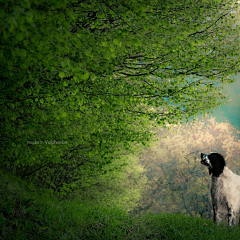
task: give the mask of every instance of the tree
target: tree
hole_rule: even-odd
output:
[[[139,202],[139,206],[134,209],[131,213],[140,213],[153,212],[157,213],[162,212],[178,212],[190,214],[192,216],[200,215],[203,217],[211,217],[212,209],[210,198],[210,190],[208,185],[209,179],[208,169],[200,164],[200,153],[218,152],[223,155],[229,168],[236,173],[239,173],[240,167],[238,159],[240,151],[240,141],[237,136],[240,132],[232,126],[229,122],[216,122],[214,117],[207,117],[201,120],[197,119],[195,123],[176,124],[171,126],[171,131],[161,128],[156,129],[159,137],[167,135],[167,138],[162,139],[146,151],[141,154],[140,162],[146,170],[145,173],[149,181],[149,188],[143,193],[142,198]]]
[[[1,77],[0,84],[1,97],[0,101],[1,119],[1,165],[4,169],[15,173],[23,177],[30,177],[44,186],[60,192],[74,182],[80,190],[82,185],[80,179],[87,177],[93,173],[102,175],[107,174],[102,169],[121,157],[153,139],[151,128],[156,118],[157,124],[176,123],[199,112],[204,112],[223,103],[226,99],[217,83],[229,83],[233,81],[227,77],[237,72],[239,65],[238,25],[232,26],[237,23],[236,14],[230,14],[232,10],[238,11],[238,5],[230,1],[98,1],[49,1],[45,0],[35,1],[9,1],[0,2],[1,33],[0,70]]]
[[[93,174],[91,179],[87,176],[83,180],[83,184],[86,189],[81,190],[81,195],[77,194],[75,196],[82,202],[86,201],[87,198],[87,204],[92,204],[96,203],[110,207],[119,207],[126,211],[130,211],[137,206],[138,202],[141,198],[141,194],[146,188],[147,178],[144,174],[145,170],[141,164],[138,164],[139,159],[135,156],[131,155],[133,156],[128,156],[127,160],[128,164],[122,167],[120,172],[118,168],[123,163],[121,162],[125,160],[121,158],[115,160],[114,163],[110,164],[103,169],[109,173],[104,175],[102,174],[97,176]],[[70,194],[71,198],[75,195]],[[88,187],[94,185],[90,188]]]

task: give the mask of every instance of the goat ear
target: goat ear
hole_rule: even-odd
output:
[[[208,169],[209,169],[209,175],[213,174],[212,173],[212,170],[210,166]]]

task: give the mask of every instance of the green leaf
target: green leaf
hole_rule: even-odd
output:
[[[89,72],[85,72],[82,76],[82,80],[83,78],[84,80],[88,79],[89,75]]]
[[[115,45],[119,45],[119,43],[118,39],[114,39],[113,42]]]
[[[142,43],[138,40],[140,39],[136,39],[136,38],[132,40],[135,46],[140,46],[141,44]]]
[[[16,35],[16,39],[19,41],[22,41],[24,37],[24,34],[23,33],[19,33]]]
[[[33,19],[33,15],[32,11],[29,11],[25,13],[26,15],[26,20],[28,23],[32,23]]]
[[[63,72],[59,72],[59,76],[60,78],[64,78],[65,77],[65,73]]]
[[[20,3],[22,7],[26,8],[30,8],[30,4],[28,0],[22,0],[21,3]]]
[[[30,41],[26,39],[23,41],[23,45],[26,46],[27,46],[29,42]]]
[[[143,26],[144,30],[147,30],[145,31],[149,30],[149,26],[148,25],[145,25]]]
[[[72,71],[73,74],[79,73],[80,68],[79,70],[79,68],[76,68],[72,69]]]
[[[25,49],[21,49],[20,52],[20,54],[22,57],[26,57],[26,50]]]
[[[73,78],[75,82],[79,82],[79,80],[77,76],[74,76]]]
[[[66,112],[63,112],[62,115],[62,117],[66,118],[68,115]]]

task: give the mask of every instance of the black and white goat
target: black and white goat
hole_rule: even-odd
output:
[[[209,168],[209,173],[211,176],[211,193],[213,212],[213,220],[218,223],[220,222],[219,213],[228,213],[228,225],[231,226],[236,223],[236,217],[240,212],[240,176],[234,174],[231,170],[227,168],[223,156],[217,153],[212,153],[208,155],[201,152],[201,163]],[[239,223],[240,225],[240,218]]]

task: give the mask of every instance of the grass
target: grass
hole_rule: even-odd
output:
[[[9,240],[46,239],[56,240],[65,239],[102,239],[106,240],[121,239],[183,239],[239,239],[240,231],[240,227],[227,227],[226,224],[216,225],[210,220],[203,219],[198,217],[194,218],[180,214],[148,214],[144,216],[133,217],[122,211],[120,209],[103,206],[91,206],[87,203],[80,203],[76,200],[72,201],[60,201],[51,197],[46,193],[41,193],[27,190],[22,181],[15,177],[6,174],[0,173],[0,238]]]

